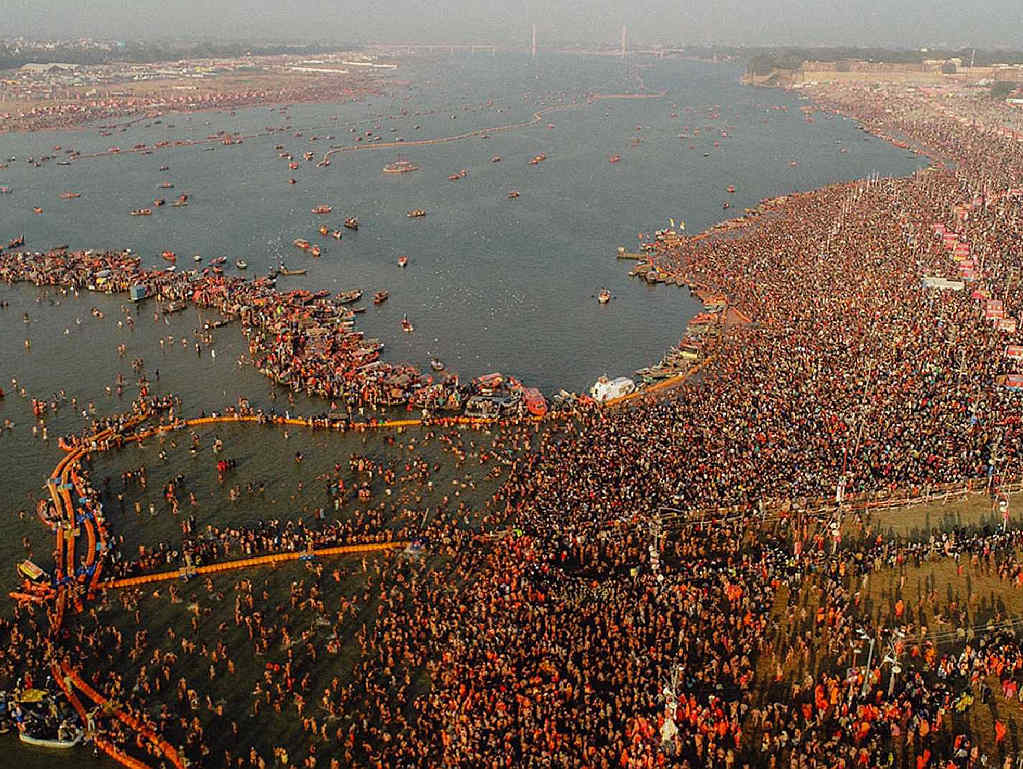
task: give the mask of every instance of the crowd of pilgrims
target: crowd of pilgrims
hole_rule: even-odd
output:
[[[834,108],[857,112],[874,132],[906,136],[956,167],[922,171],[909,178],[848,183],[790,197],[780,212],[733,239],[709,239],[656,253],[660,266],[722,290],[753,322],[728,326],[699,380],[665,398],[547,425],[506,424],[493,428],[504,443],[524,445],[500,490],[482,512],[444,503],[423,520],[402,509],[353,515],[349,522],[267,523],[228,535],[234,542],[286,537],[295,550],[318,537],[338,542],[389,536],[394,529],[423,546],[408,552],[305,563],[299,572],[235,576],[104,593],[51,639],[42,612],[23,606],[1,624],[0,678],[45,680],[49,657],[67,658],[95,686],[147,720],[198,767],[356,767],[363,769],[437,767],[633,769],[714,767],[969,769],[1015,763],[1023,658],[1016,626],[1003,608],[968,591],[971,578],[997,578],[1006,592],[1023,588],[1020,533],[981,526],[914,540],[888,538],[860,506],[812,515],[800,500],[833,497],[842,476],[851,500],[983,478],[992,489],[1020,475],[1018,395],[994,379],[1012,368],[1003,351],[1014,335],[995,331],[971,289],[988,289],[1013,314],[1021,309],[1020,200],[1009,194],[1023,170],[1023,148],[992,132],[927,109],[925,102],[852,89],[831,94]],[[931,227],[937,222],[955,231],[982,266],[980,280],[962,292],[924,289],[922,276],[957,277],[956,264]],[[903,583],[927,565],[950,565],[969,594],[929,590],[907,605]],[[164,628],[148,620],[168,597],[187,612]],[[136,754],[140,750],[111,718],[97,724]],[[870,583],[894,577],[901,591],[878,598]],[[215,544],[201,554],[216,559],[236,552]],[[686,514],[726,506],[742,515]],[[182,542],[206,524],[188,524]],[[166,542],[153,553],[183,548]]]
[[[379,360],[381,344],[351,327],[354,314],[329,292],[277,291],[272,281],[264,277],[249,281],[208,268],[197,274],[142,269],[140,257],[126,252],[63,251],[47,253],[9,250],[0,254],[0,283],[29,282],[37,286],[79,292],[88,288],[125,294],[134,286],[144,287],[148,295],[167,303],[166,308],[186,301],[240,320],[248,342],[250,360],[264,375],[296,392],[303,392],[353,407],[409,405],[410,397],[432,383],[432,377],[422,375],[413,365],[387,363]],[[195,342],[196,353],[202,354],[201,339]]]

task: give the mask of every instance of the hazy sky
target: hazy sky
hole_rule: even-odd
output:
[[[1023,0],[398,0],[0,0],[0,36],[135,38],[204,38],[262,40],[475,42],[528,43],[530,23],[537,23],[539,44],[552,39],[583,42],[617,41],[622,23],[628,25],[631,38],[649,42],[771,44],[841,44],[918,47],[944,45],[1008,46],[1023,50]]]

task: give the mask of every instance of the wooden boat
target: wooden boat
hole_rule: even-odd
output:
[[[328,205],[322,204],[312,208],[312,214],[328,214],[332,212],[332,207]]]
[[[244,260],[240,259],[236,260],[235,264],[238,269],[241,270],[247,269],[248,265]]]
[[[611,300],[612,296],[609,290],[605,288],[600,291],[597,297],[598,303],[603,304],[607,304]]]
[[[67,191],[60,194],[59,198],[66,200],[75,199],[81,197],[81,193]]]
[[[325,225],[320,225],[318,229],[319,233],[324,236],[328,235],[329,231],[328,227]]]
[[[357,301],[363,296],[363,290],[352,290],[340,292],[337,296],[339,303],[344,304],[349,304]]]
[[[314,257],[319,257],[321,254],[321,248],[317,245],[313,245],[309,250],[310,255]]]
[[[389,297],[389,292],[385,290],[381,290],[376,292],[373,298],[373,303],[378,305],[386,301]]]
[[[407,314],[403,316],[401,323],[402,330],[407,333],[411,333],[414,331],[414,327],[412,323],[407,319]]]
[[[44,570],[29,560],[24,560],[17,565],[17,570],[20,576],[33,581],[48,580],[48,575]]]
[[[169,262],[176,262],[176,254],[172,251],[166,250],[161,253],[161,257],[165,260]]]
[[[510,199],[517,199],[520,195],[520,193],[516,190],[512,190],[507,193],[507,198]]]
[[[297,275],[302,275],[306,274],[307,270],[303,268],[299,269],[290,269],[283,265],[278,268],[277,272],[282,275],[288,276]]]
[[[136,209],[131,211],[130,214],[133,216],[148,216],[152,214],[151,209],[147,208],[143,208],[141,209]]]
[[[426,216],[426,211],[422,209],[412,209],[407,212],[407,216],[410,218],[418,218]]]
[[[403,255],[398,258],[397,263],[399,267],[404,268],[408,265],[408,256]]]
[[[58,738],[53,739],[34,737],[24,731],[19,732],[19,740],[26,744],[44,748],[55,749],[68,749],[77,745],[81,740],[84,734],[83,729],[77,728],[69,734],[65,734],[63,739],[58,731]]]
[[[357,217],[347,217],[344,222],[344,227],[353,230],[359,230],[359,221]]]

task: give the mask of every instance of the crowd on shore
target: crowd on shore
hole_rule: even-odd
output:
[[[121,90],[98,95],[87,95],[75,89],[68,89],[66,94],[47,99],[27,98],[22,106],[14,100],[15,109],[1,112],[0,133],[18,131],[34,131],[69,128],[99,121],[119,121],[143,115],[158,115],[164,112],[189,112],[216,109],[233,109],[259,105],[352,100],[377,92],[377,87],[369,84],[339,81],[337,77],[307,76],[279,76],[280,83],[271,87],[243,88],[206,83],[201,88],[182,90],[173,87],[134,92]]]
[[[382,342],[365,339],[363,333],[353,328],[354,313],[326,290],[315,295],[301,290],[280,293],[267,277],[249,281],[209,269],[193,274],[142,269],[139,257],[123,252],[66,251],[48,254],[10,251],[0,255],[0,282],[28,281],[35,285],[76,292],[89,289],[125,294],[133,287],[139,287],[168,306],[188,302],[239,320],[248,339],[251,359],[263,374],[295,391],[315,395],[353,407],[407,404],[411,392],[433,382],[412,366],[379,362]]]
[[[1021,233],[1023,148],[1000,133],[927,111],[927,104],[865,91],[846,103],[874,133],[904,137],[955,167],[929,169],[906,179],[860,180],[793,197],[772,216],[733,239],[706,240],[656,251],[663,271],[687,274],[724,295],[753,321],[725,329],[699,379],[670,397],[625,409],[588,412],[528,440],[533,424],[500,425],[506,444],[527,443],[490,506],[478,514],[443,506],[425,522],[403,521],[405,535],[423,543],[423,553],[379,556],[356,563],[309,563],[286,597],[273,595],[270,577],[208,582],[191,605],[191,629],[172,626],[169,635],[142,627],[152,595],[141,590],[102,594],[89,617],[51,640],[29,608],[0,630],[19,649],[0,662],[7,679],[41,663],[47,650],[81,663],[96,686],[146,717],[198,767],[584,767],[588,769],[719,768],[1010,767],[1022,748],[1010,725],[1019,722],[1023,659],[1018,633],[997,607],[933,595],[915,608],[893,594],[883,607],[867,593],[871,581],[943,561],[965,577],[997,574],[1008,590],[1020,590],[1019,535],[983,527],[921,542],[887,540],[867,517],[803,515],[798,500],[927,487],[984,477],[992,491],[1021,474],[1019,395],[1002,377],[1017,370],[1006,349],[1018,336],[992,322],[1023,309]],[[318,305],[251,294],[259,285],[150,275],[154,291],[240,314],[246,305],[254,359],[335,398],[350,391],[341,371],[359,361],[347,336],[331,336],[313,367],[293,368],[316,339]],[[3,256],[0,278],[82,287],[99,263],[127,288],[129,271],[111,254],[69,258],[58,271],[46,257]],[[344,535],[385,536],[386,517],[352,519]],[[249,652],[264,666],[253,687],[238,687]],[[686,512],[718,506],[738,508],[738,516],[693,519]],[[961,289],[925,287],[925,276],[964,282]],[[256,736],[246,725],[266,723],[277,730]],[[292,546],[309,533],[292,524]],[[1006,311],[990,318],[992,298]]]

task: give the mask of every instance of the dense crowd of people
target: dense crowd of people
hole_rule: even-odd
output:
[[[669,396],[624,409],[585,411],[569,422],[495,425],[495,442],[517,450],[499,491],[482,511],[445,503],[423,518],[406,509],[361,505],[337,522],[276,520],[227,530],[183,519],[182,540],[152,546],[153,561],[115,556],[110,568],[132,574],[189,556],[216,560],[274,545],[301,550],[311,538],[334,543],[403,535],[422,548],[335,563],[309,561],[280,595],[280,574],[211,579],[166,590],[191,615],[156,629],[145,621],[163,590],[110,591],[51,639],[39,613],[24,607],[0,631],[13,650],[0,659],[0,676],[45,678],[48,654],[72,659],[97,688],[144,717],[197,767],[584,767],[588,769],[683,767],[1010,767],[1021,749],[1011,726],[1019,721],[1023,658],[1012,614],[970,592],[970,578],[998,579],[1006,591],[1023,584],[1019,532],[976,526],[915,541],[886,538],[861,507],[832,504],[824,517],[804,501],[921,490],[978,478],[992,491],[1020,476],[1020,393],[1011,385],[1017,359],[1005,353],[1019,333],[992,322],[989,301],[998,299],[1010,317],[1023,307],[1018,244],[1023,200],[1014,187],[1023,172],[1023,148],[996,131],[937,112],[925,97],[852,89],[831,93],[828,105],[856,113],[872,132],[903,138],[954,164],[906,178],[852,182],[793,197],[739,236],[652,247],[659,270],[687,276],[726,295],[752,322],[727,325],[698,380]],[[245,294],[256,290],[218,278],[196,285],[152,275],[153,291],[222,308],[225,301],[261,307],[248,322],[256,359],[290,371],[305,351],[317,304]],[[0,261],[0,277],[81,286],[97,263],[20,256]],[[933,564],[949,564],[967,595],[929,587],[907,606],[906,576]],[[333,363],[299,372],[315,391],[335,376],[337,360],[352,364],[352,345],[339,341],[319,352]],[[113,738],[132,750],[132,738],[110,719],[100,719]],[[408,468],[409,483],[426,485],[431,473]],[[116,254],[99,262],[120,276]],[[894,574],[899,591],[875,589]],[[343,472],[323,479],[333,495]]]

